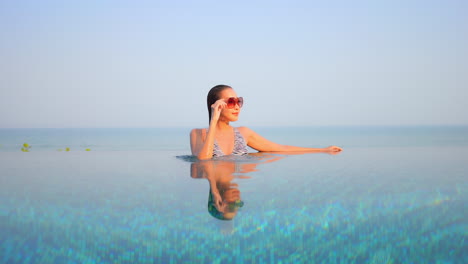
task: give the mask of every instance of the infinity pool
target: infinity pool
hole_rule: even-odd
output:
[[[292,155],[283,153],[264,153],[238,157],[229,157],[202,162],[188,156],[188,149],[110,150],[103,149],[62,151],[47,148],[26,153],[19,151],[0,151],[0,263],[468,263],[467,242],[468,220],[467,216],[468,188],[468,147],[457,144],[438,146],[421,144],[410,146],[375,145],[360,146],[337,142],[346,149],[339,155],[317,154]],[[229,220],[221,220],[209,212],[209,193],[214,186],[234,191],[243,203],[233,209]],[[355,140],[364,140],[362,135],[355,135]]]

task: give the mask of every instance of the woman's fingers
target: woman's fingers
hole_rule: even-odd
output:
[[[328,151],[333,152],[341,152],[342,150],[342,148],[335,146],[330,146],[329,148],[328,146]]]
[[[219,99],[221,100],[217,100],[214,104],[211,105],[212,113],[212,119],[214,118],[216,121],[217,117],[218,119],[223,108],[225,108],[227,104],[223,101],[225,100]]]
[[[212,109],[220,111],[227,105],[226,102],[225,103],[223,99],[219,99],[221,100],[217,100],[215,103],[211,105]]]
[[[219,212],[224,212],[224,210],[226,206],[221,200],[217,201],[216,200],[215,207]]]

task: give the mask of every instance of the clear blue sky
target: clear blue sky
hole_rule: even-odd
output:
[[[203,127],[207,126],[206,94],[211,87],[220,83],[232,85],[239,95],[245,97],[245,106],[236,125],[259,126],[388,125],[425,125],[468,124],[467,98],[468,94],[468,0],[424,1],[196,1],[79,1],[0,1],[0,127]]]

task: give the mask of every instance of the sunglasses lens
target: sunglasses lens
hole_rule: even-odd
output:
[[[238,107],[241,108],[243,104],[243,99],[242,97],[236,98],[232,97],[227,100],[227,108],[231,109],[236,107],[235,106],[236,104],[240,106]]]
[[[236,103],[236,102],[235,98],[232,97],[228,99],[227,103],[227,107],[230,108],[234,108]]]
[[[239,97],[238,100],[238,104],[240,109],[243,105],[243,97]]]

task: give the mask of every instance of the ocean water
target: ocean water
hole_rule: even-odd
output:
[[[322,154],[254,153],[240,157],[227,157],[206,161],[199,161],[189,156],[189,128],[115,129],[0,129],[0,263],[468,263],[467,237],[468,231],[468,127],[345,127],[275,128],[254,128],[263,136],[279,143],[312,147],[341,146],[345,150],[337,155]],[[209,209],[209,192],[216,187],[226,198],[233,189],[243,202],[231,210],[230,220],[219,220]],[[30,145],[29,152],[20,151],[24,142]]]

